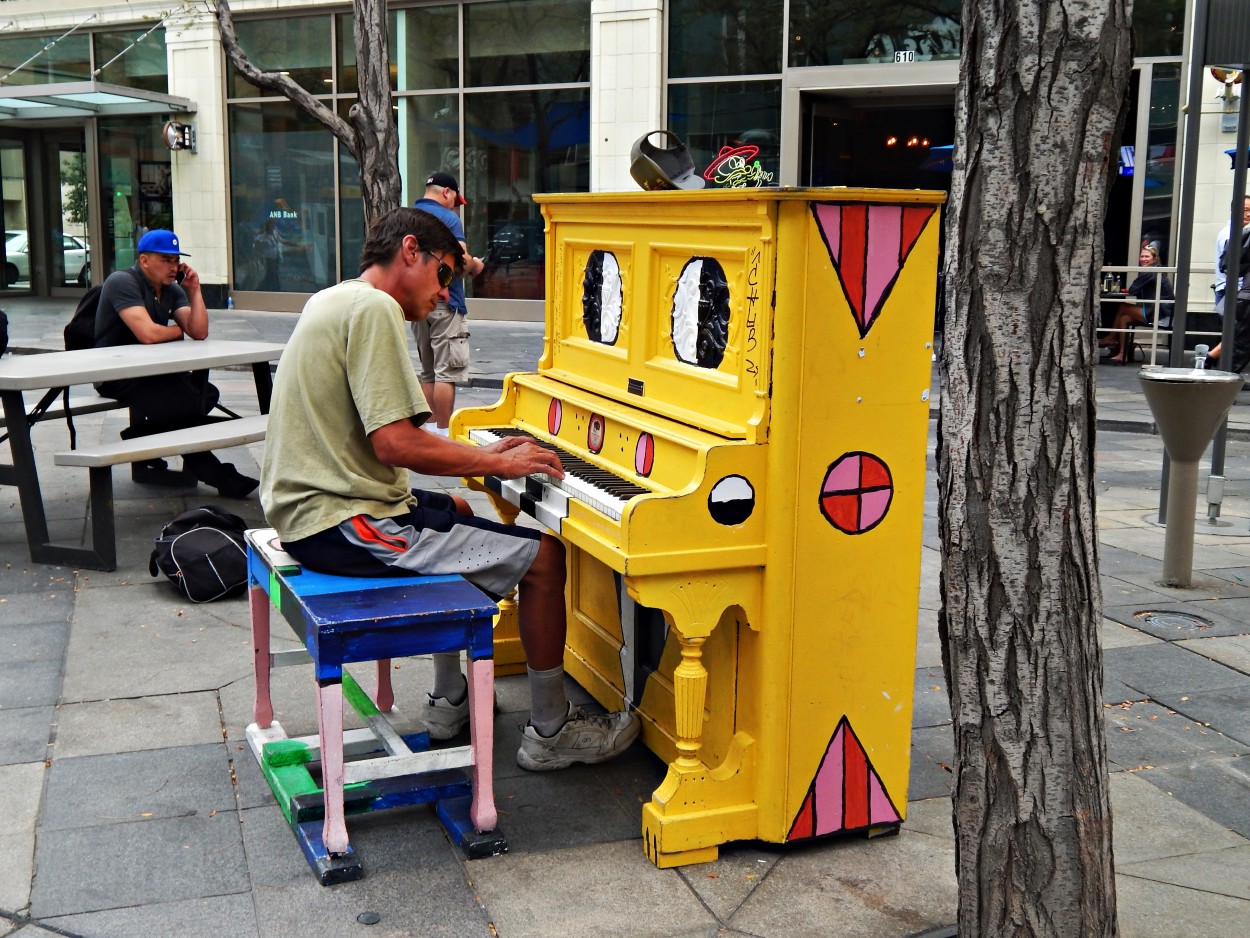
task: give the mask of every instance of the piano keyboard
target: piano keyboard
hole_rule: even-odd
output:
[[[624,505],[634,496],[651,493],[648,489],[632,483],[553,444],[516,427],[474,428],[469,435],[474,444],[486,446],[504,437],[522,436],[559,455],[565,473],[564,479],[556,479],[546,474],[537,474],[521,479],[505,480],[490,476],[483,479],[487,487],[555,531],[560,532],[560,521],[567,516],[567,501],[572,498],[616,521],[620,521]]]

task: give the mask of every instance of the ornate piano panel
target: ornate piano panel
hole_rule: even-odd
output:
[[[744,838],[781,842],[899,825],[906,810],[932,333],[941,193],[835,189],[763,189],[539,196],[547,224],[547,333],[537,372],[510,376],[495,406],[456,412],[453,436],[481,444],[504,432],[525,432],[559,449],[572,471],[560,487],[547,480],[465,480],[489,491],[505,520],[525,511],[553,529],[568,544],[568,672],[607,707],[636,706],[644,722],[643,739],[670,767],[643,813],[644,848],[658,866],[712,860],[720,843]]]

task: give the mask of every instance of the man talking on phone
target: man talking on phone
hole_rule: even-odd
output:
[[[198,273],[181,259],[191,256],[181,251],[177,234],[165,229],[153,229],[144,234],[137,244],[138,259],[134,267],[116,271],[105,280],[96,312],[94,348],[139,344],[152,344],[189,339],[198,341],[208,338],[209,322]],[[102,382],[95,387],[101,395],[119,400],[130,408],[131,424],[121,435],[126,439],[208,423],[220,396],[217,388],[208,381],[207,371],[190,372]],[[139,483],[179,486],[194,484],[196,479],[216,488],[224,498],[245,498],[258,487],[258,480],[239,473],[232,464],[222,463],[213,453],[188,453],[182,457],[184,472],[171,471],[162,459],[132,464],[132,478]]]

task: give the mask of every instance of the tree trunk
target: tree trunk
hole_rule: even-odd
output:
[[[943,345],[939,472],[943,611],[940,622],[954,724],[956,777],[953,796],[961,937],[1018,935],[1085,936],[1116,934],[1111,825],[1101,693],[1100,598],[1093,489],[1095,289],[1102,256],[1103,216],[1130,68],[1129,0],[966,0],[948,240],[948,312]]]
[[[305,113],[326,126],[355,159],[360,169],[366,229],[379,215],[399,206],[402,190],[398,159],[398,138],[392,104],[386,0],[354,0],[354,32],[357,57],[358,101],[348,110],[349,123],[284,73],[262,71],[252,63],[238,43],[228,0],[216,0],[215,11],[224,48],[232,64],[247,81],[259,88],[283,95]]]

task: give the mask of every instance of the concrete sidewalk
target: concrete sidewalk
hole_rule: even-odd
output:
[[[120,566],[113,574],[35,565],[28,560],[16,490],[0,487],[0,851],[0,935],[161,936],[257,935],[484,936],[618,935],[909,936],[953,922],[955,901],[950,803],[951,730],[936,634],[938,591],[937,498],[931,472],[927,491],[908,817],[899,836],[870,841],[852,838],[787,849],[751,843],[726,846],[715,863],[659,872],[642,855],[639,809],[663,774],[663,766],[639,745],[618,762],[534,777],[517,769],[513,757],[529,700],[523,678],[501,679],[496,753],[497,797],[511,852],[501,857],[466,862],[424,807],[352,818],[349,827],[368,874],[359,882],[325,889],[316,884],[242,738],[252,708],[251,645],[244,599],[192,607],[146,571],[152,536],[183,508],[220,501],[210,489],[180,492],[133,485],[116,474]],[[1147,520],[1157,510],[1161,449],[1132,367],[1099,366],[1096,481],[1104,605],[1105,692],[1122,936],[1242,936],[1250,919],[1250,395],[1243,391],[1232,413],[1222,525],[1196,538],[1194,589],[1160,587],[1163,530]],[[471,321],[474,368],[460,405],[490,403],[503,373],[532,368],[541,345],[542,324]],[[5,301],[16,349],[58,349],[69,301]],[[88,503],[85,473],[48,466],[44,477],[54,534],[81,540]],[[310,680],[301,668],[275,672],[275,706],[289,733],[316,732]],[[214,312],[215,336],[285,340],[295,315],[234,310]],[[395,671],[397,706],[412,715],[427,685],[428,661],[408,658]],[[249,371],[219,376],[227,406],[255,408]],[[126,417],[111,412],[76,421],[82,438],[115,437]],[[48,455],[65,440],[63,423],[38,428],[37,449]],[[253,500],[221,503],[260,525],[260,505]],[[246,472],[262,451],[255,445],[226,454]],[[280,625],[274,647],[296,645]]]

